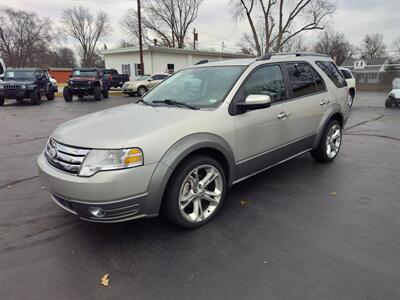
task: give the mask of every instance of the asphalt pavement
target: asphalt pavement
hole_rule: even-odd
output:
[[[68,120],[95,111],[132,102],[134,98],[117,96],[99,102],[88,100],[66,103],[60,98],[36,106],[7,102],[0,112],[0,299],[258,299],[400,299],[400,109],[388,109],[384,107],[385,93],[358,93],[350,118],[346,126],[341,153],[332,164],[317,164],[306,154],[236,185],[228,192],[223,209],[214,221],[196,230],[183,230],[160,218],[140,220],[117,224],[96,224],[81,221],[62,210],[51,201],[46,191],[42,190],[35,161],[55,127]],[[104,274],[109,274],[109,287],[101,285],[100,280]]]

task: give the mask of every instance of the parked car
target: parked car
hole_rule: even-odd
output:
[[[100,101],[103,97],[108,99],[109,93],[109,82],[103,78],[103,74],[100,70],[93,68],[78,68],[74,69],[71,76],[63,90],[63,95],[66,102],[70,102],[73,100],[73,96],[77,96],[81,99],[85,96],[93,96],[95,100]]]
[[[41,103],[42,96],[45,95],[47,99],[51,101],[54,100],[54,93],[46,70],[34,68],[20,68],[12,69],[8,68],[5,73],[3,82],[0,82],[0,106],[4,105],[5,99],[16,99],[18,102],[22,102],[26,99],[30,99],[31,104],[37,105]]]
[[[350,69],[342,67],[339,68],[343,76],[346,80],[347,85],[348,85],[351,98],[349,98],[350,102],[349,101],[349,106],[352,107],[356,91],[356,81]]]
[[[392,85],[393,89],[390,92],[387,99],[386,98],[385,105],[386,107],[391,108],[396,106],[400,106],[400,78],[395,78],[392,83]]]
[[[6,68],[5,64],[3,59],[0,58],[0,81],[4,80],[4,75]]]
[[[133,95],[138,94],[140,96],[142,96],[148,91],[168,77],[170,76],[169,74],[159,73],[158,74],[154,74],[150,76],[149,75],[145,75],[140,77],[133,81],[126,82],[123,86],[122,88],[122,92],[130,96],[135,96]]]
[[[157,216],[160,212],[180,226],[194,228],[209,222],[221,208],[226,194],[227,188],[267,169],[307,152],[317,161],[330,162],[337,158],[342,142],[342,130],[349,113],[348,99],[349,91],[344,78],[332,60],[328,56],[297,53],[293,55],[266,55],[257,59],[243,59],[215,62],[199,65],[179,71],[150,91],[137,103],[98,112],[61,125],[53,133],[38,160],[43,185],[47,187],[54,201],[61,207],[85,220],[108,223]]]
[[[56,93],[58,92],[58,83],[56,79],[52,78],[48,72],[47,73],[47,77],[48,75],[51,85],[52,88],[55,94]]]
[[[103,70],[102,70],[104,78],[110,82],[110,87],[116,87],[114,88],[122,87],[124,83],[130,80],[129,75],[121,74],[119,74],[117,70],[113,69],[105,69]]]

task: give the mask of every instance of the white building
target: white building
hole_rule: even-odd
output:
[[[193,65],[203,60],[207,60],[211,61],[220,60],[240,58],[248,58],[248,55],[217,52],[192,50],[175,48],[153,47],[151,46],[143,49],[144,71],[145,74],[161,73],[172,73],[179,70]],[[137,77],[140,63],[139,50],[138,48],[127,47],[129,48],[123,48],[107,50],[102,52],[105,62],[105,68],[114,68],[120,73]]]

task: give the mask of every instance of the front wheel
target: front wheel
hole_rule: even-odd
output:
[[[174,172],[168,185],[165,198],[163,204],[163,211],[168,219],[180,226],[187,228],[197,228],[207,223],[213,219],[221,207],[226,193],[227,185],[224,171],[220,164],[215,160],[206,156],[197,155],[191,157],[182,163]]]
[[[147,92],[147,88],[143,86],[142,86],[138,88],[137,92],[140,97],[141,97]]]
[[[330,120],[328,124],[325,129],[320,141],[316,149],[312,150],[311,153],[312,157],[317,161],[322,162],[330,162],[334,160],[338,154],[341,146],[342,140],[342,127],[340,123],[336,120]]]
[[[30,96],[30,98],[31,104],[35,105],[39,105],[41,102],[41,96],[40,91],[36,90],[33,90]]]
[[[385,102],[385,106],[388,108],[393,108],[395,105],[395,99],[394,101],[393,97],[389,96],[386,100]]]
[[[63,96],[65,101],[68,102],[72,102],[73,97],[70,89],[68,89],[70,88],[66,86],[65,88],[64,86],[63,92]]]
[[[53,89],[51,89],[46,95],[47,100],[49,101],[53,101],[55,97],[55,94]]]
[[[103,97],[107,99],[108,97],[109,99],[109,90],[108,89],[104,89],[102,93]]]
[[[101,91],[99,86],[95,86],[93,90],[94,99],[97,101],[100,101],[102,97]]]

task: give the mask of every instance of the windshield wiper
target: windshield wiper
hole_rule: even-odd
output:
[[[138,99],[136,103],[143,103],[145,105],[152,106],[154,106],[149,103],[143,100],[143,98],[140,98],[139,101]]]
[[[198,110],[198,108],[194,106],[190,105],[186,103],[173,100],[169,99],[164,99],[166,100],[155,100],[151,102],[156,104],[158,104],[156,103],[163,104],[174,106],[182,106],[190,109],[197,110]]]

